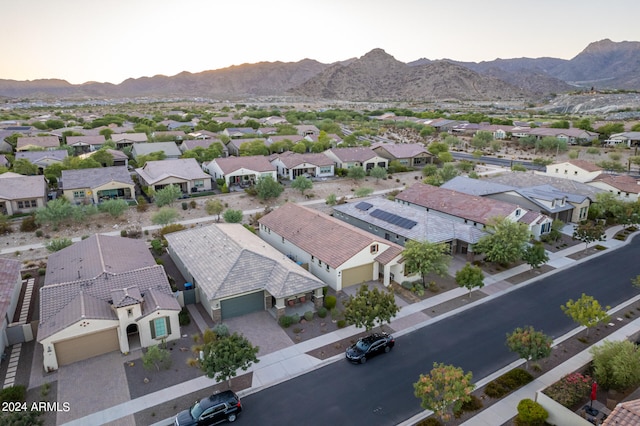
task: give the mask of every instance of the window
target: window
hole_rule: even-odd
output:
[[[315,256],[312,255],[311,258],[311,262],[314,263],[315,261]]]
[[[24,200],[22,201],[18,201],[17,204],[18,209],[22,209],[33,208],[37,207],[37,200]]]
[[[194,182],[194,186],[198,188],[200,188],[204,186],[204,180],[195,180]]]
[[[330,268],[328,264],[326,264],[326,271],[329,272]]]
[[[78,191],[74,191],[73,193],[73,197],[76,198],[85,198],[85,192],[84,190],[80,190]]]
[[[133,315],[133,310],[131,309],[127,309],[127,315],[128,317],[132,317]]]
[[[516,209],[515,214],[516,217],[519,217],[521,213],[521,210],[520,209]]]
[[[370,253],[373,254],[377,253],[378,251],[378,244],[374,244],[370,246]]]
[[[318,265],[321,266],[322,266],[322,261],[320,260],[318,260]]]
[[[150,325],[151,337],[154,339],[161,339],[167,337],[171,332],[170,321],[168,317],[161,317],[150,321]]]
[[[321,166],[319,170],[320,173],[331,173],[332,166]]]

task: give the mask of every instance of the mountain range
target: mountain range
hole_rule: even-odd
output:
[[[353,58],[331,64],[324,64],[308,58],[297,62],[266,62],[247,64],[197,73],[184,72],[170,77],[161,75],[128,79],[119,84],[89,82],[75,85],[59,79],[45,79],[30,81],[0,80],[0,96],[7,98],[65,99],[155,97],[195,97],[232,100],[279,96],[293,96],[314,99],[361,101],[508,100],[529,100],[542,98],[551,94],[594,88],[605,89],[640,90],[640,42],[630,41],[616,42],[606,39],[591,44],[571,60],[552,58],[527,58],[499,59],[483,62],[462,62],[448,59],[438,60],[420,59],[407,63],[403,63],[381,49],[374,49],[359,58]]]

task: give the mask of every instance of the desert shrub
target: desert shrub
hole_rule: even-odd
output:
[[[167,225],[163,227],[160,231],[160,235],[163,236],[170,233],[181,231],[186,229],[185,225],[175,223],[173,224]]]
[[[72,240],[67,238],[61,238],[57,239],[52,239],[48,242],[45,244],[45,248],[50,252],[56,252],[65,248],[71,245],[72,245]]]
[[[120,236],[123,237],[127,237],[127,230],[124,229],[120,231]]]
[[[328,312],[326,308],[324,307],[320,307],[317,312],[319,318],[324,318],[326,317]]]
[[[20,226],[20,231],[23,232],[32,232],[37,230],[38,229],[38,225],[35,219],[35,216],[31,215],[29,216],[24,218]]]
[[[442,426],[442,424],[437,418],[433,417],[426,418],[428,419],[423,420],[416,424],[416,426]]]
[[[483,406],[481,399],[472,394],[468,400],[462,403],[460,409],[454,412],[454,417],[459,418],[465,412],[471,412],[476,411],[482,408]]]
[[[44,276],[46,273],[46,269],[44,268],[39,268],[38,271],[37,270],[39,276]]]
[[[413,283],[409,281],[403,281],[401,284],[402,287],[408,290],[412,290],[413,288]]]
[[[195,200],[191,200],[189,203],[189,204],[192,209],[196,209],[197,208],[197,204]]]
[[[326,296],[324,302],[324,306],[329,310],[331,310],[336,307],[337,301],[336,297],[332,295],[327,295],[329,296]]]
[[[14,385],[0,390],[0,402],[24,402],[26,395],[26,390],[25,386],[21,385]]]
[[[157,265],[164,265],[164,263],[163,259],[159,258],[156,258],[155,261]]]
[[[517,409],[518,409],[518,415],[516,418],[516,425],[521,426],[541,426],[545,424],[545,421],[548,416],[548,412],[538,403],[530,399],[524,399],[519,402]]]
[[[37,231],[36,229],[35,236],[39,238],[43,237],[44,233],[42,230],[38,229]]]
[[[148,348],[141,358],[145,370],[151,370],[155,367],[156,371],[164,370],[168,370],[171,366],[172,361],[171,357],[171,353],[167,349],[163,348],[159,345],[155,345]]]
[[[519,369],[514,369],[488,383],[485,389],[485,394],[490,397],[495,398],[500,398],[532,381],[533,380],[533,376],[525,370]]]
[[[304,319],[307,321],[309,321],[313,320],[314,315],[313,311],[306,311],[304,314]]]
[[[292,317],[285,315],[281,317],[280,317],[278,321],[280,325],[284,328],[286,328],[290,327],[293,323]]]
[[[291,319],[293,324],[296,324],[300,322],[300,315],[296,313],[292,315],[291,314]]]
[[[576,372],[565,376],[561,379],[544,390],[545,394],[560,404],[566,407],[571,407],[579,402],[589,394],[593,380],[590,376]]]
[[[337,327],[339,328],[343,328],[347,326],[346,320],[342,319],[341,319],[337,321]]]
[[[604,340],[604,344],[594,347],[590,350],[593,356],[593,373],[597,381],[606,389],[623,390],[632,387],[637,387],[640,383],[640,347],[628,340],[613,342]]]
[[[158,239],[152,239],[150,243],[152,250],[157,254],[161,254],[163,250],[163,248],[162,241]]]
[[[223,337],[229,336],[230,334],[227,324],[221,323],[216,325],[213,329],[213,330],[216,335],[216,336]]]
[[[182,202],[181,204],[182,210],[188,210],[188,203],[186,202]]]
[[[179,325],[182,326],[186,326],[190,324],[191,320],[187,309],[186,308],[182,308],[182,309],[179,313]]]

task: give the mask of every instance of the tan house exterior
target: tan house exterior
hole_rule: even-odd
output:
[[[154,161],[149,161],[141,168],[136,169],[136,172],[140,178],[140,184],[146,186],[156,191],[170,185],[175,185],[179,187],[183,193],[188,194],[195,192],[209,191],[212,189],[211,182],[211,177],[201,169],[196,159],[192,158],[183,159]]]
[[[96,234],[49,256],[44,286],[40,290],[40,322],[38,328],[38,341],[42,346],[44,371],[53,371],[62,366],[116,350],[126,354],[132,350],[180,338],[178,315],[181,308],[171,289],[163,267],[156,264],[144,241]]]
[[[269,158],[271,163],[277,170],[278,175],[287,179],[294,180],[297,176],[316,177],[330,177],[334,176],[334,162],[329,158],[323,154],[319,153],[312,153],[300,154],[289,151],[279,154],[272,154]]]
[[[97,204],[110,199],[118,199],[131,200],[135,199],[135,186],[127,169],[124,165],[115,167],[107,167],[87,169],[63,170],[60,180],[60,185],[63,191],[63,195],[71,202],[75,204],[86,204],[88,203]]]
[[[37,208],[46,206],[48,186],[43,175],[31,176],[26,176],[11,172],[0,174],[0,213],[9,216],[20,213],[29,213],[34,212]]]
[[[628,175],[614,175],[602,173],[589,183],[588,184],[592,186],[607,191],[616,195],[620,199],[626,201],[634,202],[638,201],[640,192],[640,181],[639,181]]]
[[[345,169],[349,169],[353,167],[363,167],[367,171],[371,170],[373,167],[378,166],[387,169],[389,160],[379,155],[369,147],[351,147],[349,148],[332,148],[323,153],[333,160],[337,168]]]
[[[253,185],[262,177],[270,176],[277,181],[277,174],[275,166],[270,163],[268,158],[264,156],[244,156],[242,157],[235,157],[217,158],[207,163],[203,163],[202,168],[215,179],[224,179],[227,186],[230,188],[235,185],[243,186]]]
[[[432,162],[433,160],[433,155],[428,152],[421,144],[381,144],[376,144],[371,147],[376,154],[389,160],[389,162],[393,161],[397,161],[402,165],[408,167],[419,167]]]
[[[21,262],[17,260],[5,259],[0,259],[0,355],[11,344],[7,335],[7,329],[13,321],[14,315],[17,307],[22,286],[22,282],[20,270],[21,268]]]
[[[546,174],[553,177],[571,179],[583,183],[590,182],[603,172],[602,168],[590,162],[583,160],[568,160],[570,161],[547,165],[546,168]]]

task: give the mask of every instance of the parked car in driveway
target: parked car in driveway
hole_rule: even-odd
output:
[[[234,422],[237,418],[238,414],[242,411],[242,407],[240,399],[235,393],[229,390],[211,396],[197,402],[189,409],[181,411],[176,417],[175,422],[175,426],[190,426],[213,425],[221,423],[225,421]]]
[[[346,357],[349,361],[363,364],[370,358],[381,353],[388,353],[393,347],[395,343],[395,340],[392,335],[385,333],[374,333],[362,338],[361,338],[354,344],[347,348],[346,353]]]

